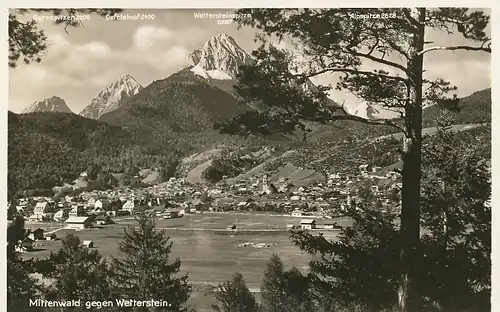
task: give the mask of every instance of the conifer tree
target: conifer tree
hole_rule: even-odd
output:
[[[261,286],[261,295],[263,304],[265,308],[263,309],[267,312],[274,312],[282,310],[282,305],[285,300],[283,291],[284,281],[283,282],[284,265],[280,258],[274,253],[267,263],[264,273],[264,277]]]
[[[425,145],[425,154],[423,159],[422,208],[422,227],[427,231],[423,234],[422,245],[422,263],[427,269],[423,278],[425,287],[422,287],[422,295],[429,301],[437,305],[442,312],[461,311],[490,311],[491,281],[491,208],[490,204],[491,188],[491,175],[487,167],[487,162],[491,156],[483,154],[482,147],[474,142],[461,141],[452,131],[453,120],[448,113],[443,112],[437,122],[438,128],[436,136]]]
[[[80,238],[73,234],[68,234],[62,241],[62,246],[57,252],[52,252],[48,258],[44,260],[40,260],[35,263],[37,270],[50,282],[43,290],[46,300],[81,300],[81,306],[61,308],[60,311],[88,311],[85,305],[85,301],[103,301],[112,299],[109,287],[109,272],[107,263],[96,249],[90,249],[82,245]],[[102,309],[102,311],[108,311],[107,307]]]
[[[422,228],[421,253],[416,260],[426,269],[420,278],[419,290],[421,311],[457,312],[490,310],[491,280],[491,209],[489,205],[491,176],[486,165],[490,156],[484,153],[484,148],[472,140],[462,140],[451,129],[451,120],[443,117],[438,119],[438,130],[435,137],[428,137],[424,147],[421,203],[422,207]],[[389,311],[398,304],[397,290],[398,286],[399,238],[396,212],[377,209],[375,202],[363,200],[359,206],[361,210],[351,210],[346,213],[354,219],[354,224],[341,230],[337,240],[333,241],[307,233],[293,233],[292,238],[297,245],[315,256],[310,266],[315,288],[323,289],[324,296],[334,298],[344,308],[355,303],[363,311]],[[400,205],[397,196],[393,205]]]
[[[38,28],[38,23],[35,19],[23,20],[22,16],[28,14],[44,14],[58,16],[65,16],[67,19],[54,19],[54,24],[63,25],[66,32],[68,28],[83,26],[83,22],[75,17],[80,14],[96,14],[103,17],[109,14],[113,14],[122,11],[121,9],[76,9],[66,8],[50,9],[12,9],[9,13],[8,29],[9,39],[9,58],[8,63],[10,67],[15,67],[20,58],[27,64],[40,62],[44,53],[48,49],[47,37],[44,31]]]
[[[134,308],[133,311],[187,311],[185,304],[189,298],[191,291],[187,275],[179,275],[181,262],[178,258],[172,261],[171,256],[173,243],[163,230],[156,230],[155,221],[144,214],[140,214],[136,219],[138,223],[136,228],[131,226],[125,230],[122,240],[118,243],[119,255],[112,262],[112,284],[114,296],[119,299],[154,300],[163,300],[169,303],[170,307],[144,308]]]
[[[211,307],[217,312],[259,312],[259,306],[254,296],[247,287],[242,275],[239,273],[235,273],[231,281],[228,281],[220,284],[215,292],[215,297],[218,303]]]
[[[7,311],[11,312],[20,311],[40,311],[39,307],[33,307],[29,305],[29,300],[38,298],[40,289],[38,283],[28,274],[32,273],[30,262],[22,259],[21,255],[14,249],[18,242],[18,241],[23,239],[25,231],[24,226],[24,219],[18,215],[14,220],[7,228]]]
[[[267,312],[276,312],[284,310],[294,312],[320,311],[320,306],[314,299],[313,289],[307,276],[304,276],[298,269],[294,267],[287,272],[284,268],[284,264],[278,255],[274,254],[267,263],[261,287],[261,293],[263,310]]]
[[[491,53],[491,41],[485,31],[490,19],[485,12],[466,8],[409,8],[347,9],[343,8],[307,9],[243,9],[238,12],[252,17],[237,20],[240,26],[250,26],[261,30],[257,37],[263,44],[253,54],[255,61],[252,65],[241,66],[237,91],[248,102],[258,108],[215,126],[221,131],[234,134],[252,134],[268,135],[276,132],[291,133],[298,129],[308,133],[307,121],[327,123],[342,120],[351,120],[374,126],[390,126],[405,134],[405,142],[402,157],[403,164],[402,179],[400,227],[400,261],[396,265],[400,270],[398,285],[398,302],[400,312],[420,312],[419,277],[426,272],[418,261],[420,253],[420,209],[422,138],[422,110],[425,105],[436,104],[446,107],[455,107],[459,98],[453,92],[457,89],[444,79],[429,80],[424,75],[424,54],[461,50]],[[312,88],[307,79],[326,74],[339,75],[337,89],[351,92],[371,104],[377,104],[401,113],[401,121],[363,118],[349,114],[341,103],[331,103],[326,98],[327,91],[332,87],[323,85]],[[470,41],[471,45],[448,46],[428,41],[426,34],[430,29],[450,34],[457,33]],[[286,38],[290,39],[301,57],[297,58],[288,52],[267,44],[270,38]],[[372,69],[362,68],[368,63]],[[380,18],[365,18],[370,15]]]

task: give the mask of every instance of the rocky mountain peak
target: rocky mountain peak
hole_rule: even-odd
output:
[[[94,119],[97,119],[101,116],[116,109],[127,100],[127,99],[136,94],[143,88],[139,82],[129,74],[124,74],[115,81],[109,84],[92,100],[91,104],[84,108],[80,113],[81,116]]]
[[[238,67],[243,64],[248,64],[251,60],[251,56],[240,47],[232,37],[224,33],[222,33],[211,38],[203,44],[201,48],[194,50],[188,57],[184,68],[190,68],[190,70],[196,74],[206,78],[227,80],[234,79],[238,72]]]
[[[52,97],[44,99],[40,101],[36,101],[27,107],[22,113],[43,112],[55,112],[72,113],[71,109],[67,105],[64,99],[58,96],[52,96]]]

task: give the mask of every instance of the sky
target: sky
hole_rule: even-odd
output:
[[[74,112],[78,113],[96,97],[101,90],[124,74],[130,74],[145,87],[155,79],[163,79],[180,69],[191,51],[202,46],[205,41],[218,34],[225,33],[233,37],[239,45],[249,53],[258,46],[254,41],[256,30],[249,27],[237,28],[237,24],[219,25],[216,19],[196,18],[195,13],[206,12],[215,13],[234,12],[230,9],[201,10],[173,9],[166,10],[152,9],[144,10],[124,10],[124,14],[132,15],[137,13],[154,14],[154,19],[130,21],[112,21],[100,16],[91,15],[89,20],[83,22],[83,27],[68,29],[69,34],[65,32],[63,27],[50,21],[38,21],[39,28],[44,30],[48,38],[49,46],[40,63],[26,65],[19,61],[17,68],[9,69],[9,110],[18,113],[35,101],[54,96],[62,97]],[[491,86],[490,63],[490,54],[482,52],[451,51],[437,51],[426,54],[425,62],[427,78],[443,77],[458,87],[458,96],[464,96]],[[427,39],[443,45],[468,44],[467,40],[458,35],[448,35],[436,32],[428,32]],[[362,102],[353,96],[342,92],[331,92],[331,97],[338,102],[346,101],[354,103]],[[313,80],[315,83],[332,84],[336,83],[337,75],[324,75]],[[22,19],[33,19],[33,15],[24,15]],[[374,65],[367,63],[363,65],[369,69]]]

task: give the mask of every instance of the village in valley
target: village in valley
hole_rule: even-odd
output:
[[[10,9],[9,14],[9,89],[7,185],[7,304],[10,311],[48,311],[47,307],[61,307],[58,311],[83,311],[114,300],[140,302],[129,311],[245,312],[490,311],[491,284],[491,150],[490,11],[486,9],[455,8],[289,9],[132,9]],[[121,311],[121,306],[98,306],[101,312]],[[140,305],[148,300],[168,303],[168,307]],[[83,306],[53,305],[82,300]],[[85,26],[77,19],[88,15]],[[32,306],[39,300],[51,305]]]
[[[295,229],[333,231],[339,228],[337,221],[344,218],[347,209],[360,209],[356,205],[360,185],[368,183],[373,194],[383,209],[394,209],[395,205],[391,197],[398,192],[401,185],[399,181],[400,174],[396,168],[382,172],[382,168],[361,165],[357,176],[352,177],[333,173],[328,175],[324,181],[313,181],[307,185],[295,186],[283,177],[271,182],[266,175],[238,181],[233,184],[223,182],[213,185],[188,183],[182,178],[172,178],[168,181],[160,184],[138,189],[129,189],[117,188],[104,191],[83,191],[77,195],[67,195],[57,199],[41,196],[17,199],[16,212],[25,218],[27,231],[24,239],[19,245],[19,251],[36,254],[36,247],[43,247],[44,241],[57,239],[59,231],[64,230],[84,231],[114,225],[127,224],[138,214],[144,213],[157,220],[159,227],[171,230],[180,230],[185,229],[215,231],[286,231]],[[203,227],[202,222],[195,227],[190,227],[189,218],[194,215],[200,217],[214,215],[226,216],[228,224],[222,223],[218,226]],[[248,217],[266,215],[278,220],[269,224],[264,224],[260,227],[236,222],[239,214]],[[171,219],[183,219],[173,225]],[[94,240],[85,244],[100,244]],[[81,178],[85,177],[86,173],[82,173]]]

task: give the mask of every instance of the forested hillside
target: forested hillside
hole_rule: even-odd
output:
[[[163,166],[181,152],[181,145],[179,139],[173,140],[170,149],[159,146],[139,131],[127,130],[98,121],[82,117],[74,114],[58,113],[36,113],[19,115],[9,112],[8,119],[8,158],[9,184],[10,188],[19,190],[28,189],[47,189],[62,183],[71,181],[93,164],[97,164],[111,171],[122,171],[133,165]],[[170,139],[166,138],[165,143]]]
[[[108,124],[98,120],[88,119],[74,114],[58,113],[35,113],[19,115],[9,112],[8,119],[8,179],[9,191],[16,191],[37,189],[44,190],[72,181],[89,168],[95,165],[109,172],[123,172],[132,168],[153,168],[159,170],[169,167],[183,156],[209,148],[215,144],[234,146],[240,144],[269,144],[269,140],[258,138],[241,139],[220,134],[213,131],[207,131],[202,134],[196,133],[152,132],[145,128],[122,127]]]
[[[9,190],[46,189],[72,181],[94,164],[109,172],[123,172],[131,168],[154,168],[159,170],[168,167],[190,153],[202,151],[218,145],[236,146],[247,145],[285,145],[300,152],[289,160],[298,165],[315,169],[349,171],[362,163],[386,166],[398,161],[397,149],[401,143],[393,140],[377,143],[370,143],[366,139],[396,132],[394,128],[370,125],[351,121],[339,121],[329,125],[310,124],[306,142],[302,142],[302,134],[299,130],[295,136],[278,135],[265,138],[250,137],[246,138],[221,134],[213,129],[214,123],[228,118],[249,108],[238,102],[236,98],[189,72],[182,71],[163,80],[154,82],[117,110],[107,114],[97,121],[68,113],[34,113],[19,115],[9,112],[8,121],[9,136],[8,159],[8,176]],[[486,89],[460,100],[459,111],[452,113],[455,124],[470,123],[488,123],[491,118],[491,89]],[[424,109],[424,126],[434,126],[440,107],[435,106]],[[482,140],[490,137],[487,128],[480,128],[460,135],[464,137],[474,135]]]
[[[130,127],[145,128],[162,132],[172,132],[181,133],[211,130],[214,122],[229,118],[250,108],[239,104],[234,96],[212,85],[206,80],[186,70],[183,70],[164,79],[155,81],[149,85],[143,90],[131,98],[126,103],[116,110],[102,116],[100,120],[113,124]]]
[[[452,116],[454,120],[455,124],[466,124],[487,123],[491,123],[491,112],[492,108],[491,95],[491,88],[479,91],[461,99],[458,103],[458,110],[452,112]],[[431,127],[435,126],[435,119],[441,107],[434,105],[423,110],[423,123],[424,127]]]

